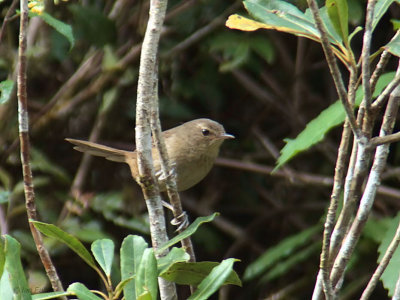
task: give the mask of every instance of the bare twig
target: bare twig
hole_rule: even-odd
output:
[[[400,242],[400,222],[394,236],[383,257],[377,268],[371,278],[361,297],[360,296],[360,300],[368,300],[383,273],[390,261]]]
[[[322,279],[325,295],[330,295],[326,298],[333,297],[332,285],[329,276],[331,267],[330,262],[330,254],[329,250],[331,241],[331,235],[334,227],[336,216],[336,212],[338,205],[340,194],[343,189],[343,183],[345,175],[345,169],[346,161],[351,135],[351,130],[347,120],[346,120],[343,127],[343,131],[340,145],[339,147],[337,160],[335,168],[334,182],[331,195],[331,199],[324,227],[323,239],[323,243],[321,255],[320,266]]]
[[[158,81],[155,77],[155,87],[153,109],[150,121],[155,144],[159,152],[161,169],[164,177],[168,196],[172,207],[172,211],[174,218],[177,222],[184,222],[183,226],[179,226],[178,231],[181,232],[187,228],[188,224],[186,221],[186,215],[183,210],[179,194],[177,189],[176,178],[176,174],[170,162],[164,138],[163,137],[159,118],[158,87],[157,89]],[[195,263],[196,259],[192,242],[190,237],[189,237],[182,240],[182,246],[190,256],[190,261]],[[195,291],[193,287],[191,291]]]
[[[19,134],[21,149],[21,159],[23,175],[24,188],[27,213],[29,220],[37,220],[37,218],[33,180],[32,172],[30,164],[30,152],[29,131],[28,110],[27,87],[27,59],[26,55],[27,47],[28,4],[26,0],[20,0],[21,7],[19,44],[18,55],[18,71],[17,82],[18,108]],[[29,226],[37,249],[43,265],[45,269],[54,291],[63,291],[62,284],[48,252],[43,243],[42,235],[30,221]],[[62,297],[63,299],[67,299],[66,297]]]
[[[374,201],[377,189],[380,183],[380,177],[386,164],[386,160],[389,152],[389,145],[384,144],[378,147],[376,151],[374,162],[370,172],[366,187],[361,200],[358,212],[349,232],[346,237],[335,261],[334,268],[332,269],[331,278],[334,286],[339,283],[344,275],[344,271],[348,261],[354,249],[363,228],[366,222]],[[398,86],[391,95],[386,109],[380,133],[381,136],[389,134],[393,129],[395,122],[399,104],[400,96],[400,89]],[[399,63],[397,74],[400,74],[400,65]]]
[[[5,29],[7,24],[10,20],[11,16],[15,11],[15,7],[16,8],[18,4],[18,0],[13,0],[13,1],[8,9],[8,10],[4,18],[3,23],[0,30],[0,44],[2,44],[2,41]]]
[[[159,42],[166,11],[167,4],[167,0],[150,0],[149,18],[142,46],[139,71],[136,113],[136,143],[137,149],[138,167],[141,185],[149,215],[150,228],[152,243],[157,258],[165,256],[169,250],[161,252],[157,251],[162,244],[168,241],[164,213],[158,185],[154,170],[152,158],[152,148],[150,122],[150,116],[152,109],[154,93],[155,79],[157,75],[156,66],[158,47]],[[176,289],[173,283],[159,277],[159,281],[160,295],[161,299],[177,299]]]
[[[370,112],[370,107],[372,99],[370,77],[371,79],[370,68],[370,53],[372,34],[372,27],[374,8],[377,0],[369,0],[368,2],[366,16],[365,27],[363,41],[363,46],[361,55],[362,75],[362,80],[364,95],[364,101],[367,112],[367,117]]]
[[[350,126],[351,126],[353,133],[357,139],[357,140],[361,138],[358,126],[357,126],[355,118],[352,107],[348,100],[348,96],[336,61],[333,51],[331,47],[325,27],[321,18],[317,4],[315,0],[307,0],[308,5],[312,13],[315,24],[320,34],[321,42],[330,71],[335,83],[335,86],[338,93],[340,99],[345,109],[347,117],[348,117]]]
[[[196,43],[225,22],[228,15],[237,10],[238,7],[240,7],[241,3],[240,1],[235,1],[231,6],[226,9],[223,13],[208,24],[195,32],[183,41],[175,46],[162,56],[165,57],[170,57],[186,49],[192,45]]]

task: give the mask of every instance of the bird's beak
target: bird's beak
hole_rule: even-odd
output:
[[[235,136],[234,136],[230,134],[225,133],[221,135],[220,138],[223,139],[235,139]]]

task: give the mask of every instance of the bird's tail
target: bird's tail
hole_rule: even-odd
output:
[[[127,155],[131,154],[131,152],[117,149],[98,144],[86,141],[66,138],[67,141],[75,145],[74,149],[78,151],[84,152],[95,156],[99,156],[104,157],[108,160],[119,162],[127,162]]]

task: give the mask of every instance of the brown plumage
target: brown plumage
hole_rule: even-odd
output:
[[[165,131],[163,133],[169,158],[174,168],[177,175],[177,185],[178,191],[183,191],[195,185],[205,177],[211,169],[218,154],[220,147],[224,140],[234,138],[233,136],[226,133],[222,125],[209,119],[196,119]],[[100,156],[112,161],[128,163],[133,177],[138,183],[139,178],[137,162],[137,152],[120,150],[94,143],[91,142],[67,138],[66,140],[75,145],[74,149],[83,152],[96,156]],[[153,145],[152,152],[154,166],[156,174],[160,174],[161,169],[159,155],[157,150]],[[165,191],[165,184],[163,180],[159,180],[160,191]]]

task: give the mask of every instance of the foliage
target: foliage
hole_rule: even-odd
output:
[[[309,298],[319,264],[317,253],[321,238],[315,226],[326,212],[339,140],[339,126],[343,121],[344,115],[323,57],[319,38],[305,1],[247,0],[243,2],[221,1],[169,1],[168,14],[160,46],[160,109],[163,128],[167,129],[194,118],[207,117],[220,121],[237,139],[222,146],[221,156],[231,161],[220,160],[206,179],[196,187],[182,194],[183,205],[190,219],[206,215],[215,221],[206,225],[191,227],[196,255],[201,261],[193,278],[187,275],[192,268],[183,249],[174,247],[166,257],[155,261],[149,242],[148,219],[142,197],[126,166],[91,157],[86,168],[81,156],[63,141],[67,137],[87,139],[91,134],[101,143],[127,150],[133,150],[135,99],[140,47],[148,16],[147,2],[91,0],[50,2],[43,13],[31,13],[28,54],[28,87],[33,176],[39,219],[56,225],[44,225],[49,234],[62,242],[44,238],[66,289],[65,293],[46,293],[45,285],[38,287],[43,292],[32,299],[44,299],[61,295],[98,298],[93,290],[104,292],[110,278],[115,295],[145,296],[155,292],[155,274],[185,285],[203,283],[210,293],[224,283],[229,299],[255,299],[283,295],[288,298]],[[23,181],[17,144],[18,131],[16,101],[16,62],[18,33],[18,11],[13,11],[5,26],[0,43],[0,224],[2,233],[9,233],[3,239],[0,262],[4,269],[0,282],[1,300],[13,297],[14,285],[29,291],[23,280],[11,283],[7,278],[11,271],[28,274],[42,269],[28,227],[23,200]],[[358,278],[365,287],[365,276],[376,266],[377,248],[384,253],[383,235],[389,235],[388,225],[394,226],[398,209],[400,153],[395,144],[390,150],[390,157],[373,210],[373,222],[368,221],[344,282]],[[365,18],[365,1],[332,1],[319,1],[324,22],[328,25],[329,39],[343,70],[357,60],[362,44],[362,23]],[[375,8],[372,64],[385,48],[393,55],[399,55],[398,36],[392,40],[393,28],[388,19],[396,18],[394,7],[399,1],[381,0]],[[379,80],[374,97],[385,87],[393,73],[389,72]],[[0,13],[2,21],[12,1],[2,1]],[[388,293],[379,286],[374,297],[384,300]],[[386,287],[395,276],[389,272],[382,278]],[[16,251],[8,254],[8,265],[4,247],[7,243]],[[360,286],[351,290],[349,298],[358,297]],[[226,257],[237,257],[241,261],[232,272],[233,260]],[[396,68],[392,58],[388,64],[388,72]],[[242,288],[237,287],[242,273],[245,280]],[[363,96],[358,88],[357,104]],[[174,238],[174,244],[183,239],[181,235]],[[180,286],[183,295],[189,288]],[[214,211],[220,212],[220,217],[212,216]],[[71,254],[67,245],[78,252]],[[13,238],[22,244],[21,250]],[[271,176],[268,171],[278,168]]]

